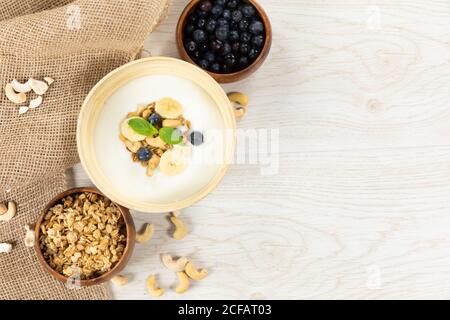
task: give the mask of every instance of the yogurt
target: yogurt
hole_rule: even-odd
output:
[[[189,80],[180,77],[168,75],[150,75],[133,80],[119,89],[111,95],[100,112],[94,134],[94,145],[97,161],[104,175],[112,186],[126,197],[135,201],[146,201],[159,204],[164,204],[185,199],[201,190],[214,178],[223,165],[225,124],[218,108],[207,92]],[[147,169],[132,161],[130,153],[119,138],[120,125],[125,118],[128,112],[134,112],[139,104],[147,104],[165,97],[170,97],[182,103],[184,110],[183,116],[191,122],[192,130],[199,131],[204,134],[205,143],[199,146],[193,146],[191,158],[187,167],[180,175],[172,177],[166,176],[157,169],[154,176],[150,177],[145,174]]]

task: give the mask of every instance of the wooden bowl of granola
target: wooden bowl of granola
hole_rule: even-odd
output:
[[[39,261],[43,268],[55,278],[69,286],[88,286],[100,284],[110,280],[121,272],[128,262],[134,249],[136,233],[134,223],[129,210],[112,202],[95,188],[76,188],[65,191],[53,198],[45,207],[35,225],[35,250]]]

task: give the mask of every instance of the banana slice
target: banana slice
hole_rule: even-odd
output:
[[[159,167],[162,173],[168,176],[175,176],[180,174],[186,169],[188,162],[189,155],[186,151],[181,148],[175,148],[165,152],[162,156],[160,160],[160,165]]]
[[[177,101],[171,98],[164,98],[156,102],[155,111],[160,115],[165,118],[170,119],[175,119],[182,115],[183,111],[183,108],[181,104]]]
[[[128,122],[132,119],[137,118],[141,118],[139,117],[131,117],[133,118],[128,118],[123,121],[121,125],[121,134],[128,140],[132,142],[136,142],[145,140],[146,136],[141,135],[137,133],[129,126]]]

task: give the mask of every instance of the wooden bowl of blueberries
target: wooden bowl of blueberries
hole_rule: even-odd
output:
[[[255,0],[193,0],[185,8],[178,22],[176,33],[178,50],[182,59],[198,66],[206,71],[217,81],[221,83],[228,83],[238,81],[247,77],[257,70],[264,62],[270,50],[272,39],[271,25],[268,16],[260,5]]]

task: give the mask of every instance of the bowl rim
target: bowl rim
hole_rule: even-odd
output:
[[[232,105],[222,87],[206,72],[200,68],[183,60],[169,57],[161,56],[159,57],[149,57],[133,61],[122,66],[114,70],[108,74],[95,85],[84,100],[78,119],[77,130],[77,144],[78,152],[82,166],[90,179],[97,188],[107,197],[116,203],[127,208],[146,213],[152,213],[171,212],[183,209],[192,205],[205,197],[216,188],[227,172],[234,153],[236,142],[236,118],[235,118]],[[126,200],[126,197],[120,196],[120,192],[114,193],[107,186],[107,180],[102,173],[89,167],[88,163],[93,166],[96,165],[95,161],[88,158],[86,149],[88,148],[82,141],[87,139],[84,123],[88,120],[89,106],[92,104],[96,94],[111,78],[118,76],[129,68],[140,67],[144,70],[146,65],[153,63],[158,64],[163,64],[165,68],[170,68],[178,71],[182,69],[187,70],[196,76],[195,81],[203,83],[207,81],[207,85],[219,95],[215,100],[228,129],[232,129],[233,135],[226,134],[224,163],[209,183],[202,188],[196,193],[184,199],[162,204],[143,201]],[[129,81],[140,77],[136,76]],[[219,105],[216,100],[221,100]],[[114,91],[109,93],[110,97]],[[95,168],[98,169],[98,164]]]
[[[126,246],[123,254],[121,258],[110,271],[107,272],[96,278],[85,280],[78,280],[81,287],[88,286],[97,285],[108,281],[123,270],[128,263],[134,250],[136,232],[134,222],[129,210],[112,201],[110,202],[117,207],[123,218],[125,223],[127,234],[126,240],[127,240]],[[40,265],[50,274],[56,279],[66,284],[69,278],[61,274],[55,270],[48,264],[43,255],[40,246],[40,238],[41,229],[40,227],[48,210],[59,202],[65,197],[76,194],[86,192],[96,193],[96,194],[107,197],[95,187],[79,187],[77,188],[73,188],[60,193],[51,199],[42,211],[36,221],[34,229],[35,235],[34,234],[35,239],[34,248]]]
[[[230,73],[216,73],[208,70],[204,70],[220,83],[229,83],[236,82],[245,78],[253,73],[258,69],[259,69],[267,57],[271,48],[272,42],[272,28],[270,20],[264,8],[256,0],[243,0],[252,4],[256,9],[264,24],[266,33],[264,45],[257,59],[244,69]],[[192,59],[185,49],[183,41],[184,39],[183,31],[186,24],[187,17],[202,0],[191,0],[184,9],[178,20],[176,28],[176,37],[177,47],[182,59],[198,66]]]

